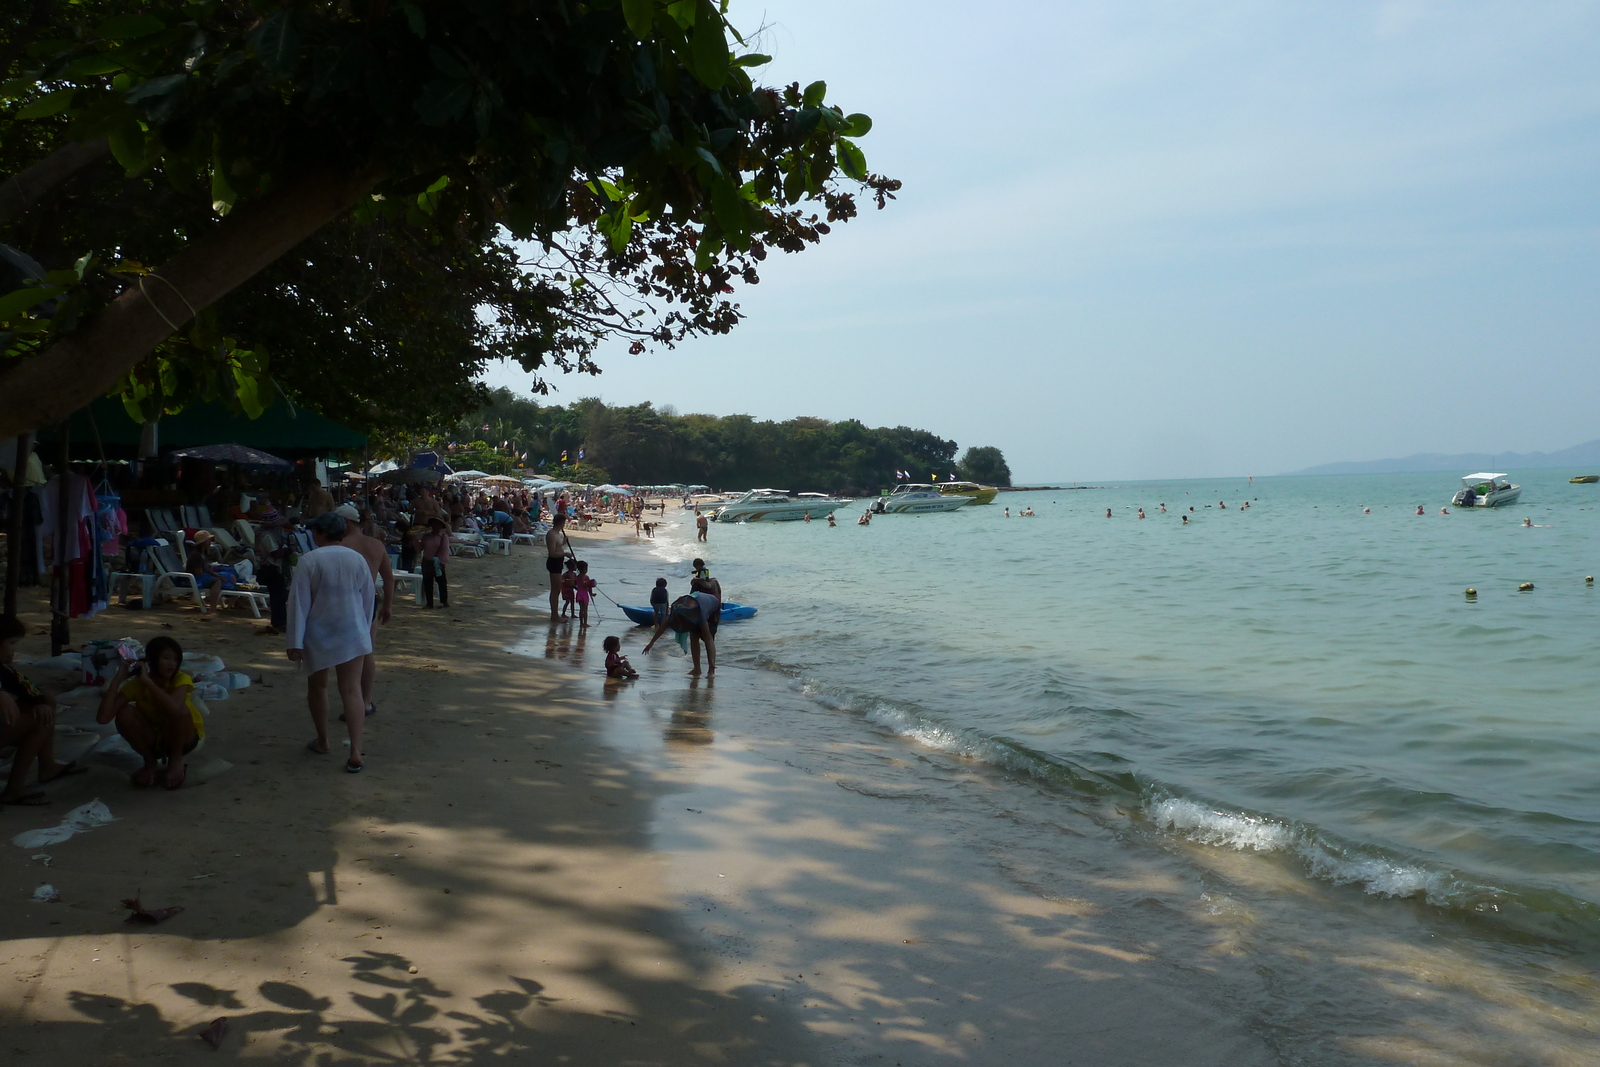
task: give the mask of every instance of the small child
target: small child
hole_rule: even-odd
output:
[[[577,565],[575,560],[570,557],[566,560],[561,581],[562,617],[568,617],[576,613],[576,601]]]
[[[654,614],[655,624],[659,626],[665,619],[668,612],[669,597],[666,578],[658,578],[650,595],[650,603]]]
[[[580,619],[580,628],[588,627],[588,608],[597,584],[595,580],[588,576],[588,565],[586,561],[577,561],[576,566],[577,575],[574,585],[574,591]]]
[[[637,671],[632,667],[627,658],[620,654],[621,643],[619,637],[613,635],[605,638],[603,642],[603,647],[606,652],[605,666],[607,678],[622,678],[629,679],[638,677]]]

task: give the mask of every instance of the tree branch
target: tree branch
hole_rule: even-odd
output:
[[[56,422],[103,395],[192,315],[219,300],[349,207],[383,176],[377,167],[355,172],[308,172],[280,186],[278,190],[232,214],[140,285],[133,285],[83,325],[42,352],[0,368],[0,439]]]
[[[105,137],[93,141],[67,144],[42,160],[5,180],[0,187],[0,225],[30,208],[39,198],[83,169],[97,162],[109,154],[109,146]]]

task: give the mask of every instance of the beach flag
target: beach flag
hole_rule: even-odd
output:
[[[568,459],[568,450],[562,450],[561,457],[561,462],[565,463]]]
[[[585,457],[586,453],[584,449],[580,449],[578,456],[579,461],[582,461]]]

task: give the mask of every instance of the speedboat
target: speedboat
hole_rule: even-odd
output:
[[[1600,475],[1585,475],[1572,477],[1569,481],[1570,484],[1594,484],[1600,481]]]
[[[1462,477],[1464,488],[1456,493],[1451,502],[1459,507],[1494,507],[1512,504],[1519,499],[1523,487],[1509,483],[1507,474],[1481,472]]]
[[[787,490],[753,489],[721,506],[714,517],[719,522],[800,521],[809,517],[814,519],[825,518],[831,513],[852,503],[850,499],[818,493],[803,493],[791,496]]]
[[[871,510],[879,514],[916,514],[956,510],[973,502],[973,496],[941,493],[933,484],[915,483],[905,483],[895,486],[892,491],[881,496],[871,504]]]
[[[982,485],[978,483],[969,481],[955,481],[940,484],[936,487],[942,494],[966,496],[970,497],[973,505],[984,505],[992,503],[999,491],[998,487]]]

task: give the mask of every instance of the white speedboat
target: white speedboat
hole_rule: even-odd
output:
[[[1462,477],[1464,488],[1456,493],[1451,502],[1459,507],[1494,507],[1512,504],[1519,499],[1523,487],[1509,483],[1507,474],[1481,472]]]
[[[791,496],[786,490],[753,489],[719,507],[714,517],[719,522],[800,521],[808,517],[815,519],[825,518],[833,512],[852,503],[850,499],[830,496],[819,493],[803,493]]]
[[[931,484],[906,483],[897,486],[889,493],[881,496],[871,504],[871,510],[879,514],[917,514],[935,512],[952,511],[973,502],[973,496],[944,493]]]

